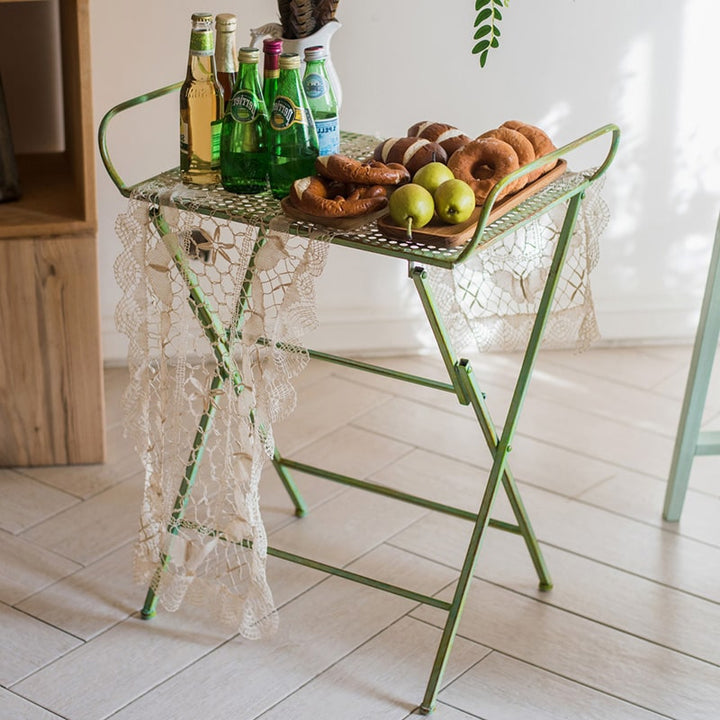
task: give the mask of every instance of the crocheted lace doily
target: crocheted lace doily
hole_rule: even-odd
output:
[[[315,283],[324,268],[332,232],[305,239],[290,234],[284,216],[253,222],[252,226],[193,212],[193,206],[204,206],[207,192],[156,179],[143,186],[117,220],[116,229],[123,245],[114,270],[123,295],[116,312],[117,327],[128,336],[130,382],[124,396],[125,425],[142,460],[146,477],[135,560],[137,579],[153,583],[162,607],[175,611],[185,599],[210,608],[245,637],[258,637],[278,627],[274,604],[266,576],[267,540],[260,512],[258,487],[261,471],[274,450],[273,424],[293,410],[296,398],[292,382],[309,360],[302,339],[315,325]],[[427,268],[436,298],[455,345],[459,348],[471,342],[480,350],[521,348],[526,343],[564,213],[564,206],[475,254],[468,262],[451,270]],[[596,189],[585,198],[546,331],[545,345],[586,347],[598,336],[589,276],[598,259],[598,238],[607,221],[607,209]],[[180,521],[172,522],[178,491],[190,461],[197,460],[197,472]],[[154,195],[171,232],[163,241],[149,218]],[[211,309],[212,313],[197,312],[189,300],[188,277]],[[216,358],[228,358],[229,378],[219,382]],[[174,252],[183,258],[188,272],[181,273],[171,257]],[[198,423],[204,410],[210,410],[211,421],[199,430]],[[154,572],[167,555],[164,572]],[[258,250],[258,237],[267,238]],[[181,196],[183,203],[168,202]]]

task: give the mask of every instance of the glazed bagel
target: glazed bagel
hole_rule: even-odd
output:
[[[399,163],[405,166],[412,176],[417,170],[429,163],[435,161],[446,163],[448,158],[447,151],[440,145],[424,138],[412,137],[390,138],[379,144],[374,151],[374,160],[390,163]]]
[[[469,143],[453,154],[448,162],[448,166],[453,172],[456,178],[463,180],[469,184],[475,193],[477,205],[482,205],[491,191],[500,180],[508,174],[520,167],[518,156],[512,146],[505,142],[496,138],[489,137],[475,140]],[[510,192],[510,184],[502,190],[497,199],[502,198]]]
[[[410,127],[407,132],[407,136],[412,137],[420,137],[439,144],[447,153],[448,158],[457,150],[472,140],[471,138],[455,127],[445,123],[434,122],[430,121],[424,121],[415,124]]]
[[[535,159],[535,151],[529,139],[519,132],[506,126],[503,126],[483,133],[480,138],[492,137],[507,143],[514,149],[518,157],[519,165],[522,167]],[[523,188],[527,183],[528,176],[524,175],[509,185],[509,193],[515,192]]]
[[[387,204],[387,187],[379,185],[367,185],[349,188],[344,188],[346,195],[340,194],[344,187],[318,176],[310,176],[295,180],[291,187],[289,198],[293,206],[309,214],[322,217],[334,218],[345,217],[357,217],[383,209]]]
[[[334,154],[316,158],[315,166],[316,170],[321,176],[341,182],[368,185],[396,185],[410,181],[410,174],[407,168],[400,164],[392,162],[387,164],[375,160],[365,163],[343,155]]]
[[[520,133],[528,139],[532,145],[535,152],[535,160],[557,149],[546,133],[538,127],[517,121],[512,120],[504,122],[502,127],[507,127]],[[553,168],[557,164],[556,160],[532,172],[527,175],[527,182],[530,183]]]

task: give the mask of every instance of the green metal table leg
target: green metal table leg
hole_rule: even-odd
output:
[[[284,465],[282,458],[276,450],[272,459],[273,465],[283,484],[295,507],[295,515],[298,517],[304,517],[307,513],[307,507],[286,465]]]
[[[711,433],[701,433],[700,427],[720,331],[720,221],[719,217],[694,346],[666,490],[663,513],[664,520],[679,521],[683,506],[694,456],[700,454],[717,454],[717,448],[704,446],[711,437]]]
[[[215,399],[226,379],[231,379],[236,393],[243,392],[244,385],[240,372],[232,355],[232,347],[240,332],[250,297],[255,267],[255,257],[266,241],[266,237],[260,232],[254,245],[242,285],[236,313],[238,319],[236,327],[226,330],[219,317],[202,290],[197,276],[158,207],[151,207],[149,215],[189,290],[188,301],[210,343],[217,362],[217,367],[209,389],[205,408],[200,420],[183,479],[179,487],[168,528],[169,538],[148,590],[142,612],[144,619],[155,615],[158,598],[157,589],[162,573],[167,567],[171,557],[172,538],[178,533],[195,480],[216,406]],[[276,452],[273,462],[296,509],[296,514],[301,518],[306,512],[306,506],[288,471],[280,465],[280,459]],[[254,416],[251,412],[251,421],[254,422]]]
[[[203,414],[200,419],[186,467],[184,476],[178,491],[169,523],[167,528],[170,535],[166,546],[152,580],[141,613],[143,618],[148,619],[155,615],[158,598],[157,591],[162,573],[166,568],[170,560],[172,538],[178,534],[178,529],[182,521],[187,505],[191,491],[195,483],[199,466],[204,450],[214,414],[216,409],[215,398],[223,384],[224,380],[217,372],[211,382]]]
[[[498,443],[497,433],[483,396],[474,378],[469,360],[463,359],[458,361],[451,347],[449,338],[439,315],[426,279],[426,273],[422,267],[414,267],[411,271],[411,276],[414,281],[447,369],[452,379],[459,401],[472,406],[488,447],[494,457]],[[501,478],[521,533],[524,538],[539,578],[540,588],[544,590],[552,589],[552,582],[536,538],[509,467],[505,467]]]
[[[552,580],[537,539],[510,468],[506,466],[502,476],[502,482],[515,517],[527,547],[539,580],[539,588],[544,591],[552,589],[553,585]],[[465,361],[460,364],[459,368],[463,382],[467,387],[467,393],[478,420],[486,435],[486,440],[494,455],[499,441],[497,431],[490,415],[482,393],[478,387],[469,361]],[[508,452],[512,449],[509,445]]]
[[[476,565],[480,547],[488,523],[500,480],[505,472],[507,459],[534,364],[540,345],[569,245],[570,240],[583,196],[578,194],[570,200],[561,232],[559,237],[526,351],[501,435],[495,448],[493,464],[458,581],[420,710],[427,714],[434,709],[441,681],[445,670]],[[539,546],[535,543],[535,549],[540,557]],[[513,495],[519,497],[513,489]]]

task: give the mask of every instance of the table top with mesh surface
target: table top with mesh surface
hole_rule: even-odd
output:
[[[188,185],[188,194],[184,194],[179,168],[174,168],[127,189],[126,194],[155,203],[170,202],[174,207],[250,225],[266,227],[275,219],[282,216],[286,222],[284,229],[295,235],[321,239],[335,244],[400,258],[407,261],[450,268],[457,263],[465,246],[450,247],[412,240],[387,238],[378,228],[375,220],[352,230],[343,230],[305,221],[295,220],[284,215],[280,202],[267,191],[250,195],[235,194],[224,190],[221,185],[197,186]],[[548,211],[552,207],[574,195],[589,176],[582,173],[567,172],[541,190],[486,226],[476,248],[476,252]],[[342,153],[357,158],[369,158],[379,140],[371,136],[342,132]]]

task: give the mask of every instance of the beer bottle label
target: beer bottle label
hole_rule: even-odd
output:
[[[294,124],[307,124],[306,111],[301,107],[296,105],[291,98],[284,96],[276,96],[274,101],[270,120],[270,124],[273,129],[280,131],[286,130]]]
[[[251,123],[257,118],[259,111],[259,102],[257,97],[251,90],[245,89],[241,89],[232,96],[230,103],[230,112],[234,121],[241,123]]]
[[[327,85],[323,76],[316,73],[308,73],[303,80],[303,86],[307,97],[311,99],[322,97],[327,92]]]
[[[214,35],[212,32],[204,31],[191,31],[190,50],[190,54],[197,56],[208,56],[214,54]]]

